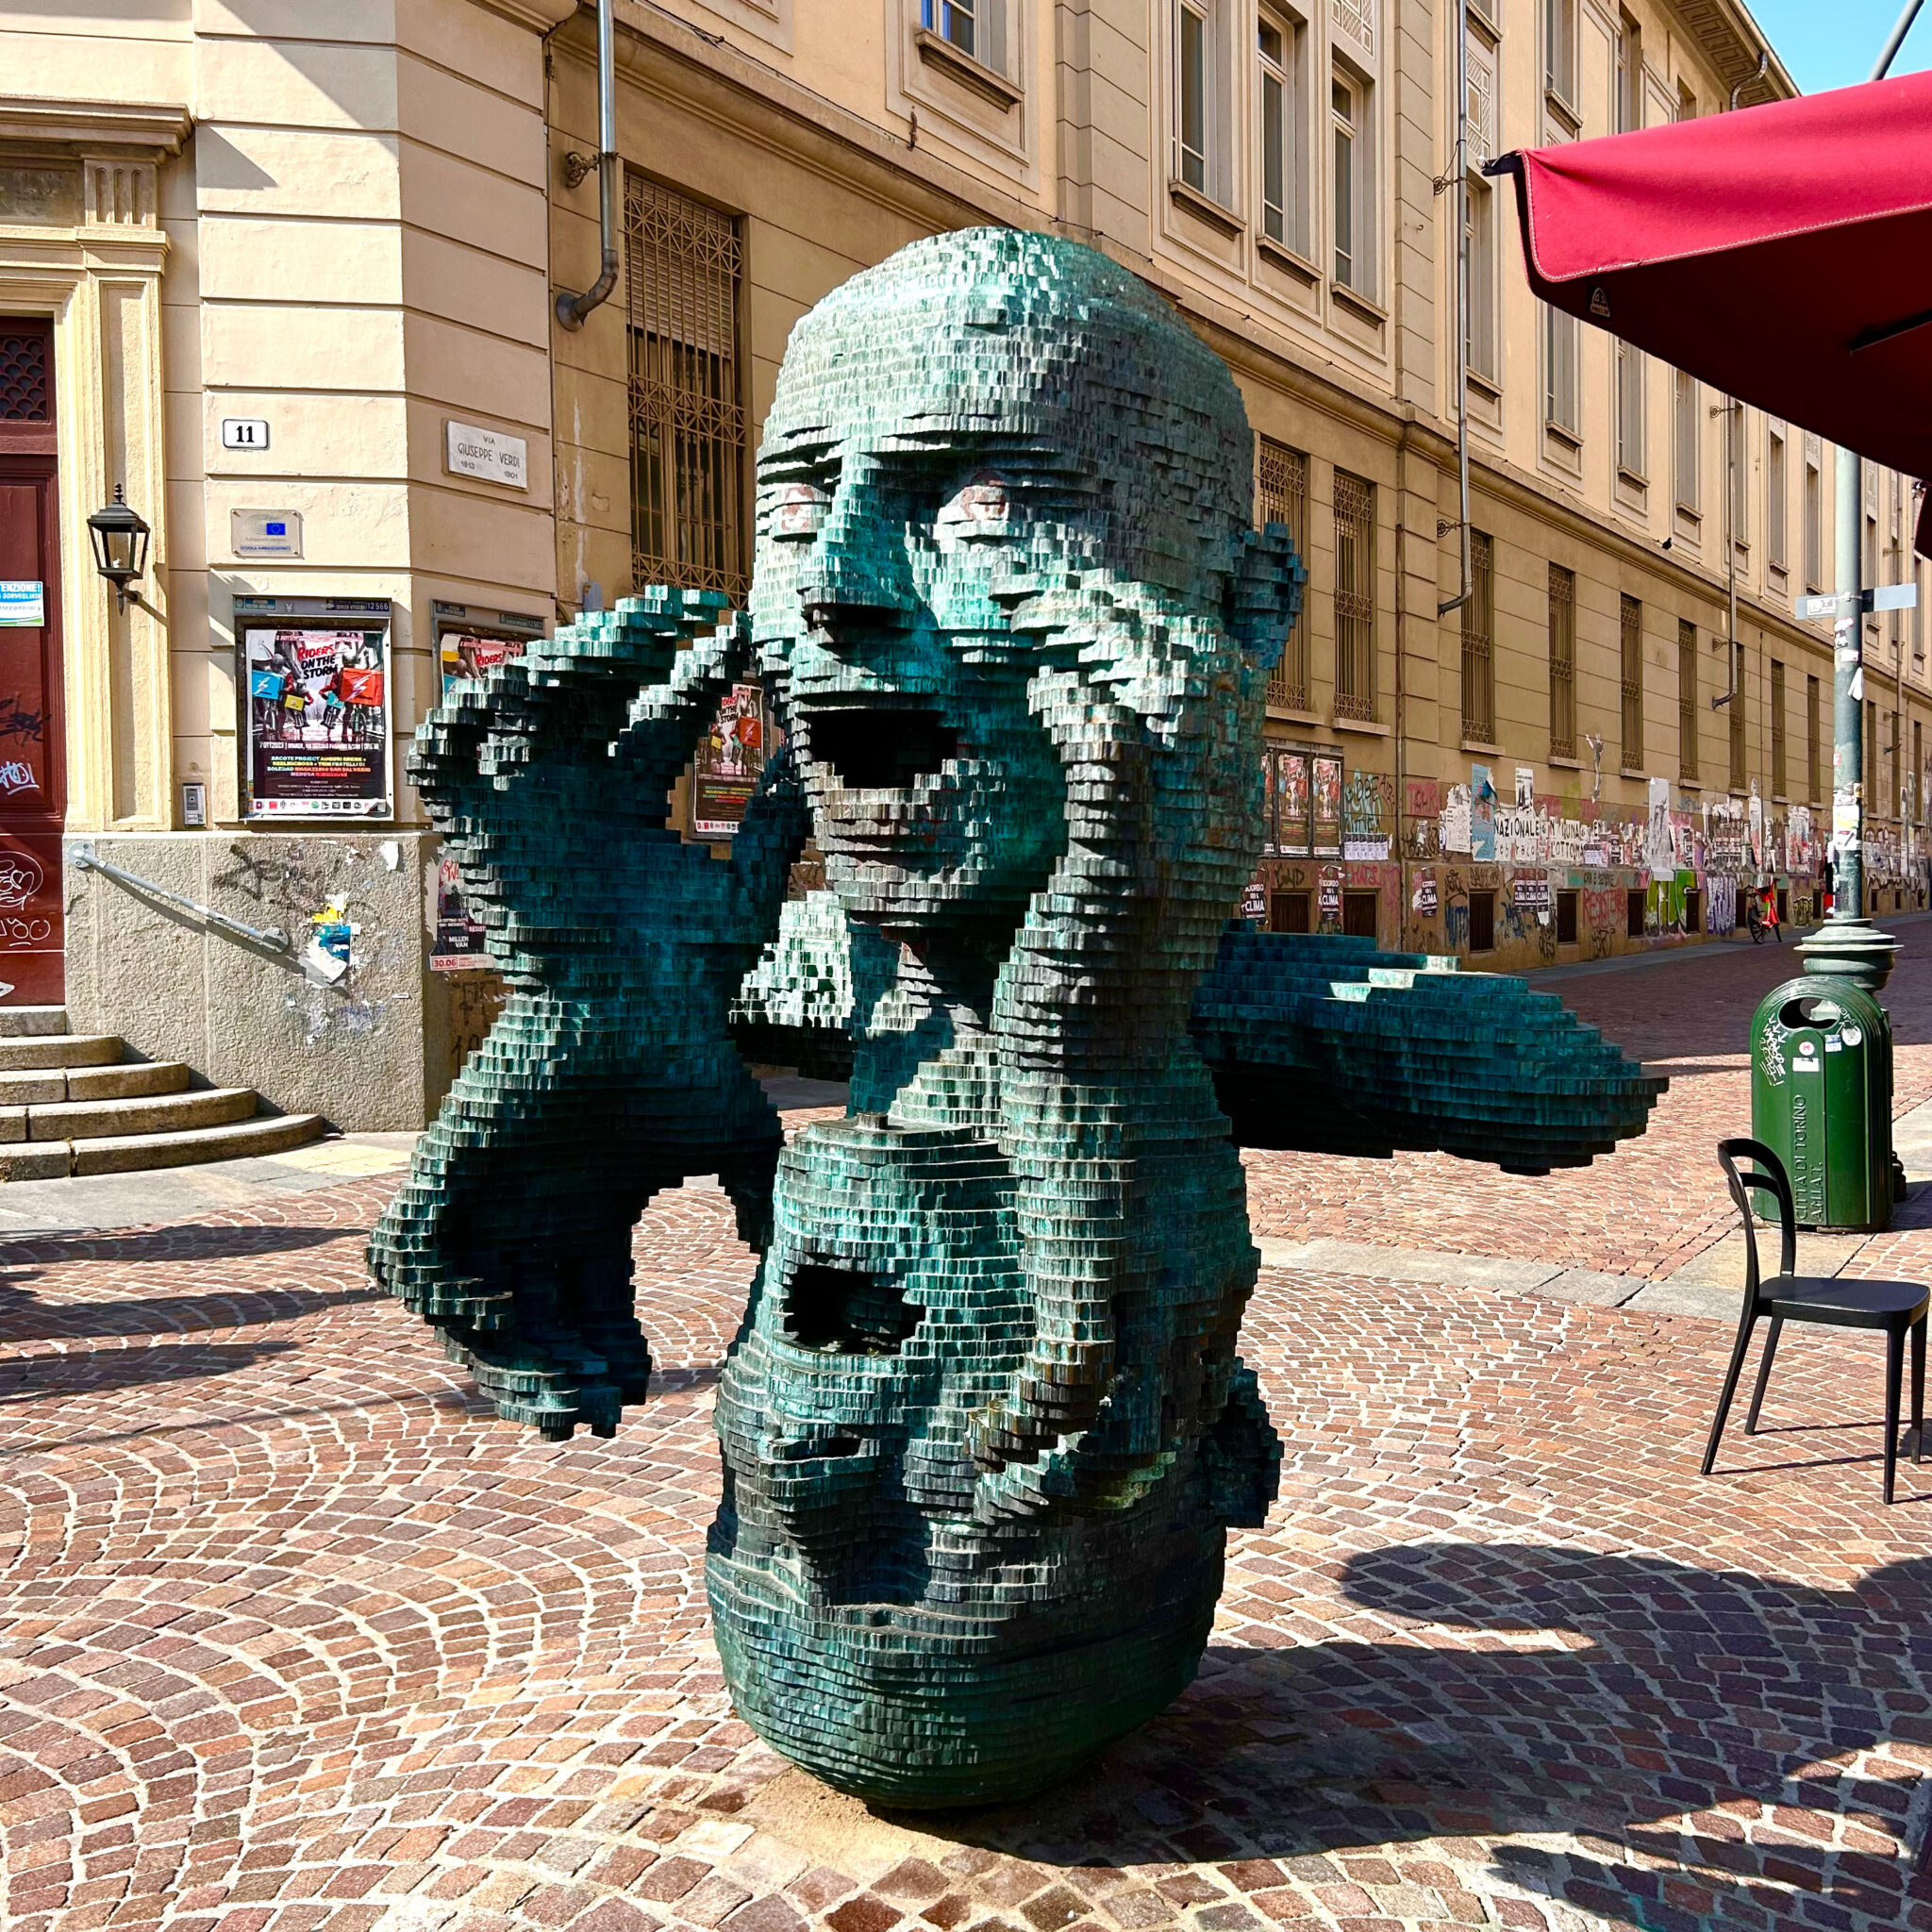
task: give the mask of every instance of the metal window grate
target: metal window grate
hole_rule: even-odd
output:
[[[738,313],[741,245],[734,221],[659,184],[633,176],[626,179],[625,226],[631,442],[633,572],[635,582],[719,590],[741,601],[748,585],[742,541],[744,417],[739,391]]]
[[[1821,686],[1819,677],[1812,675],[1807,679],[1807,799],[1815,803],[1821,799]]]
[[[1643,770],[1643,745],[1641,601],[1625,592],[1621,598],[1621,768],[1628,773]]]
[[[1746,665],[1745,648],[1740,641],[1735,647],[1735,672],[1732,683],[1735,693],[1729,707],[1729,787],[1734,791],[1744,791],[1747,783],[1746,725],[1747,705],[1744,689]]]
[[[1338,470],[1335,474],[1334,503],[1335,541],[1336,716],[1374,723],[1376,711],[1376,672],[1374,646],[1374,491],[1370,484]]]
[[[1493,577],[1491,539],[1486,534],[1471,531],[1471,594],[1461,610],[1462,725],[1463,738],[1489,744],[1495,741],[1495,701],[1493,642]]]
[[[1257,437],[1257,471],[1256,508],[1257,525],[1280,524],[1288,527],[1297,559],[1307,563],[1307,458],[1305,455],[1265,437]],[[1280,663],[1270,675],[1266,697],[1270,705],[1304,711],[1311,708],[1307,622],[1305,616],[1297,622],[1288,638]]]
[[[27,333],[0,332],[0,421],[43,423],[50,421],[50,396],[48,377],[48,341],[44,332]]]
[[[1680,775],[1685,782],[1695,782],[1700,778],[1698,639],[1696,625],[1689,620],[1679,620],[1678,677],[1680,756]]]
[[[1574,631],[1574,575],[1569,569],[1552,563],[1548,575],[1548,607],[1551,756],[1572,759],[1576,756]]]
[[[1787,701],[1786,668],[1782,662],[1774,659],[1771,664],[1770,707],[1772,789],[1774,796],[1782,797],[1788,792],[1788,765],[1785,712]]]

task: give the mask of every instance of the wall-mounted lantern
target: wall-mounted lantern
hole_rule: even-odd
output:
[[[150,533],[149,525],[125,503],[123,486],[116,484],[113,500],[87,519],[97,572],[115,589],[119,609],[125,611],[130,583],[138,583],[144,574]]]

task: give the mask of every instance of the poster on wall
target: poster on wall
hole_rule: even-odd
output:
[[[498,664],[523,656],[532,641],[541,640],[544,626],[540,619],[523,613],[487,609],[435,599],[431,607],[441,675],[441,693],[445,699],[457,681],[481,678]]]
[[[1311,824],[1313,856],[1339,858],[1341,855],[1341,833],[1343,770],[1341,758],[1317,755],[1311,758]]]
[[[464,899],[459,869],[455,859],[445,853],[439,858],[437,868],[434,941],[430,963],[433,972],[451,973],[489,969],[492,966],[484,942],[484,927],[471,913]]]
[[[1309,755],[1299,751],[1278,750],[1272,754],[1273,820],[1275,854],[1282,857],[1306,858],[1311,853]]]
[[[319,620],[246,616],[237,599],[238,651],[242,661],[247,819],[259,821],[298,817],[387,819],[393,813],[390,783],[390,631],[388,605],[353,607]]]
[[[1471,858],[1477,862],[1494,862],[1497,858],[1495,813],[1497,801],[1490,767],[1484,764],[1471,764]]]
[[[757,684],[738,684],[724,696],[710,730],[699,743],[692,758],[691,831],[702,838],[728,838],[739,830],[766,758],[762,691]]]

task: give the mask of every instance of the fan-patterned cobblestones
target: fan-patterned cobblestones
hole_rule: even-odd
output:
[[[391,1182],[378,1178],[166,1228],[0,1245],[0,1923],[10,1932],[646,1932],[657,1925],[738,1932],[1058,1932],[1063,1927],[1437,1932],[1467,1926],[1932,1932],[1932,1888],[1914,1876],[1932,1807],[1932,1465],[1904,1473],[1899,1505],[1878,1504],[1876,1356],[1864,1339],[1792,1335],[1759,1437],[1732,1437],[1717,1479],[1694,1474],[1729,1332],[1719,1324],[1365,1279],[1264,1272],[1244,1341],[1288,1447],[1281,1499],[1264,1530],[1235,1538],[1218,1629],[1196,1688],[1061,1791],[1020,1808],[943,1819],[868,1815],[768,1754],[728,1710],[703,1609],[702,1550],[719,1483],[708,1406],[750,1272],[720,1193],[695,1187],[659,1200],[639,1231],[641,1294],[661,1375],[614,1441],[549,1445],[493,1418],[406,1313],[365,1290],[360,1243]],[[1700,1209],[1709,1139],[1730,1127],[1717,1074],[1679,1084],[1702,1111],[1628,1197],[1663,1239]],[[1559,1215],[1510,1238],[1491,1224],[1521,1187],[1457,1165],[1453,1244],[1536,1255]],[[1660,1041],[1665,971],[1571,982]],[[1932,1232],[1886,1237],[1886,1266],[1932,1276]],[[1907,1057],[1919,1053],[1910,982],[1893,984]],[[1285,1200],[1299,1164],[1270,1156],[1254,1169]],[[1743,970],[1724,960],[1680,969],[1700,989]],[[1308,1230],[1365,1237],[1324,1207]],[[1417,1162],[1381,1165],[1364,1200]]]

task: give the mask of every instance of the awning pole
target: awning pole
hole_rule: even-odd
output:
[[[1468,605],[1474,594],[1471,511],[1468,383],[1468,341],[1471,309],[1471,268],[1469,245],[1468,125],[1468,23],[1466,0],[1458,0],[1460,14],[1457,66],[1457,111],[1453,183],[1457,195],[1457,264],[1455,340],[1455,375],[1457,410],[1458,522],[1460,569],[1458,595],[1438,604],[1439,621]]]
[[[1834,754],[1833,817],[1830,846],[1834,869],[1834,906],[1825,930],[1806,944],[1807,969],[1843,973],[1863,983],[1882,987],[1899,942],[1871,924],[1865,916],[1863,890],[1863,679],[1862,675],[1863,596],[1862,462],[1858,454],[1841,445],[1836,447],[1835,476],[1838,604],[1834,623]],[[1874,83],[1884,78],[1921,9],[1924,0],[1908,0],[1868,78]]]

